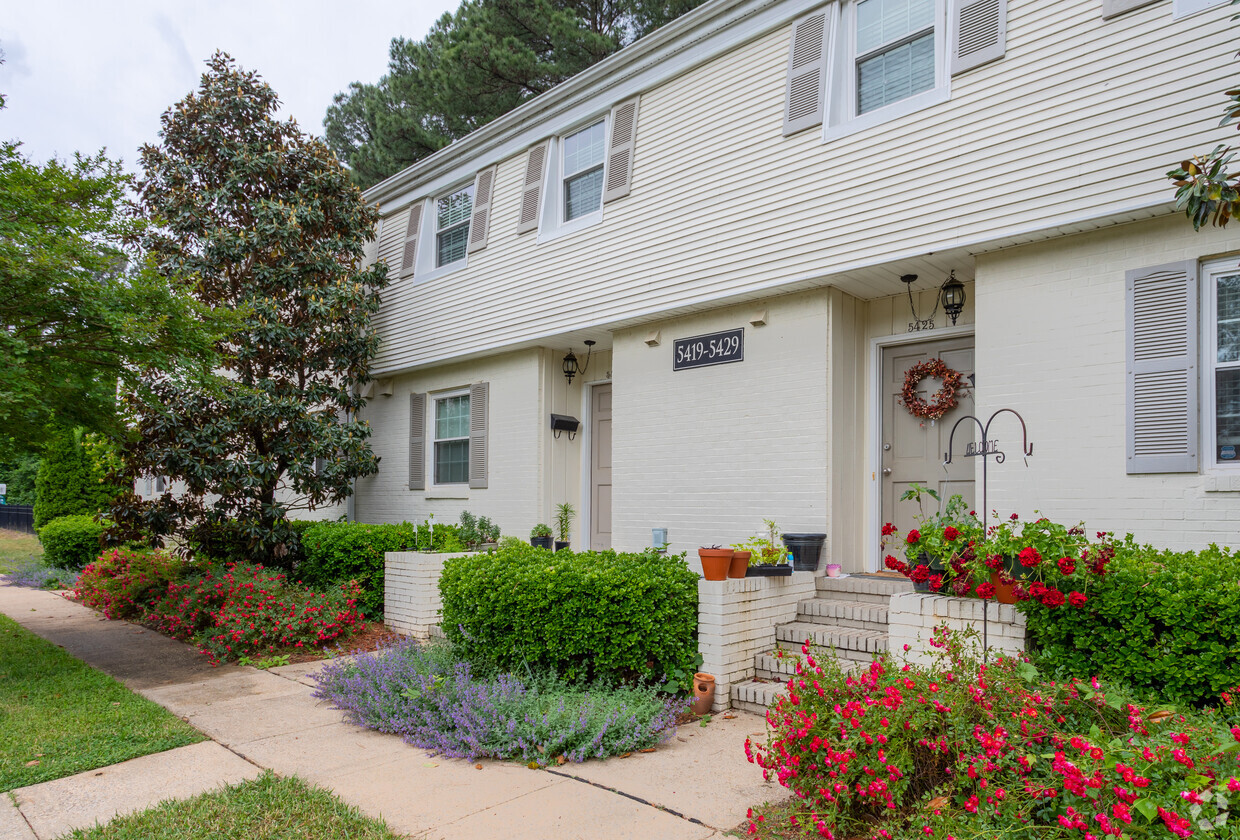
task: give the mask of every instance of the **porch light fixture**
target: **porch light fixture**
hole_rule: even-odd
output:
[[[587,355],[584,362],[579,366],[577,358],[574,354],[571,349],[564,358],[562,364],[562,370],[569,384],[573,381],[574,376],[580,374],[584,376],[588,368],[592,347],[597,343],[592,340],[583,341],[587,348]]]
[[[966,295],[963,283],[955,278],[953,269],[949,277],[942,286],[940,292],[941,303],[946,314],[950,317],[953,327],[965,305]]]

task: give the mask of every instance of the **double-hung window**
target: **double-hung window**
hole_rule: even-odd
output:
[[[1203,273],[1204,355],[1206,379],[1203,389],[1206,409],[1204,416],[1207,464],[1215,466],[1240,465],[1240,271],[1234,258],[1205,265]]]
[[[467,251],[473,205],[474,185],[470,185],[436,200],[435,240],[436,244],[436,269],[465,259]]]
[[[433,430],[434,452],[433,459],[434,485],[456,484],[465,484],[469,482],[470,410],[470,394],[464,393],[439,397],[434,400]]]
[[[563,221],[568,222],[601,210],[604,184],[604,168],[606,156],[606,120],[604,119],[564,137],[562,143],[561,169],[563,204]]]
[[[936,84],[936,0],[859,0],[855,7],[855,115],[861,115],[934,88]]]

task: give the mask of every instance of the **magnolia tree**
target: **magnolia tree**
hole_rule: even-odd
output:
[[[161,143],[142,148],[143,177],[137,183],[137,209],[150,223],[139,243],[160,272],[213,310],[232,311],[240,323],[216,346],[220,362],[211,382],[153,370],[126,395],[138,434],[122,451],[126,477],[167,476],[175,490],[144,501],[128,493],[113,510],[112,540],[172,534],[199,543],[235,518],[252,560],[272,560],[286,553],[288,512],[337,503],[349,495],[353,479],[377,471],[367,425],[355,419],[363,401],[357,394],[380,339],[369,326],[387,281],[383,263],[358,270],[377,218],[331,151],[320,141],[303,133],[294,121],[277,121],[278,97],[271,87],[223,53],[214,55],[197,89],[162,116]]]

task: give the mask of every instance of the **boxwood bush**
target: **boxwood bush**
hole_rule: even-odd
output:
[[[448,637],[469,660],[517,673],[550,670],[569,678],[625,681],[640,678],[659,682],[669,675],[692,668],[697,657],[697,575],[689,569],[682,556],[665,556],[653,551],[639,553],[549,551],[527,545],[508,544],[492,553],[448,559],[438,585],[442,598],[442,627]]]
[[[313,523],[302,532],[300,542],[303,557],[294,575],[316,589],[324,589],[355,579],[362,589],[361,604],[368,619],[382,616],[384,601],[384,553],[430,547],[434,551],[464,551],[453,526],[404,523],[396,524],[373,524],[340,521]]]
[[[101,554],[100,537],[106,527],[88,515],[70,515],[52,519],[39,530],[39,537],[44,549],[44,560],[48,566],[79,570],[94,560]]]
[[[1064,676],[1090,677],[1095,675],[1126,684],[1141,692],[1152,693],[1200,706],[1216,703],[1221,692],[1240,686],[1240,557],[1230,549],[1213,546],[1199,552],[1174,552],[1137,545],[1131,536],[1116,544],[1116,553],[1102,578],[1090,589],[1089,600],[1081,610],[1048,609],[1032,601],[1021,605],[1027,614],[1029,635],[1045,664]]]

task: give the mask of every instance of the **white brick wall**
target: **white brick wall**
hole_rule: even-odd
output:
[[[934,649],[928,644],[936,627],[943,625],[954,631],[975,630],[980,645],[984,630],[989,649],[1014,653],[1025,650],[1025,616],[1012,606],[972,599],[917,593],[902,593],[891,596],[888,617],[889,649],[896,658],[905,653],[905,645],[909,646],[909,660],[925,664],[932,660]]]
[[[697,547],[736,543],[760,530],[763,517],[773,518],[785,532],[829,532],[827,430],[828,293],[824,290],[768,299],[756,304],[733,306],[617,332],[614,337],[613,480],[613,541],[617,548],[638,549],[649,545],[653,527],[668,527],[672,552],[688,551],[691,565],[698,568]],[[673,340],[738,327],[745,328],[745,358],[741,362],[673,372]],[[747,323],[755,310],[767,310],[767,326],[755,327]],[[652,348],[644,342],[651,329],[661,331],[661,344]],[[830,540],[822,562],[832,562]]]
[[[385,623],[388,628],[400,633],[425,639],[438,631],[442,604],[437,586],[444,562],[451,557],[465,556],[465,554],[409,552],[390,552],[385,554]]]
[[[1042,515],[1070,524],[1084,519],[1089,529],[1134,533],[1139,540],[1174,548],[1201,548],[1211,542],[1240,544],[1240,494],[1229,481],[1201,474],[1126,475],[1125,440],[1125,274],[1126,270],[1240,252],[1240,229],[1194,231],[1181,214],[982,255],[977,257],[977,407],[983,420],[1000,407],[1012,407],[1024,415],[1035,450],[1026,467],[1017,452],[1020,430],[1010,419],[997,420],[991,431],[1011,457],[1002,465],[991,464],[989,506],[1003,514]]]
[[[789,577],[761,577],[699,582],[699,651],[704,659],[701,670],[716,677],[715,711],[728,708],[731,684],[752,678],[755,673],[754,655],[774,647],[774,625],[795,620],[798,602],[815,596],[815,578],[810,572],[795,572]]]

